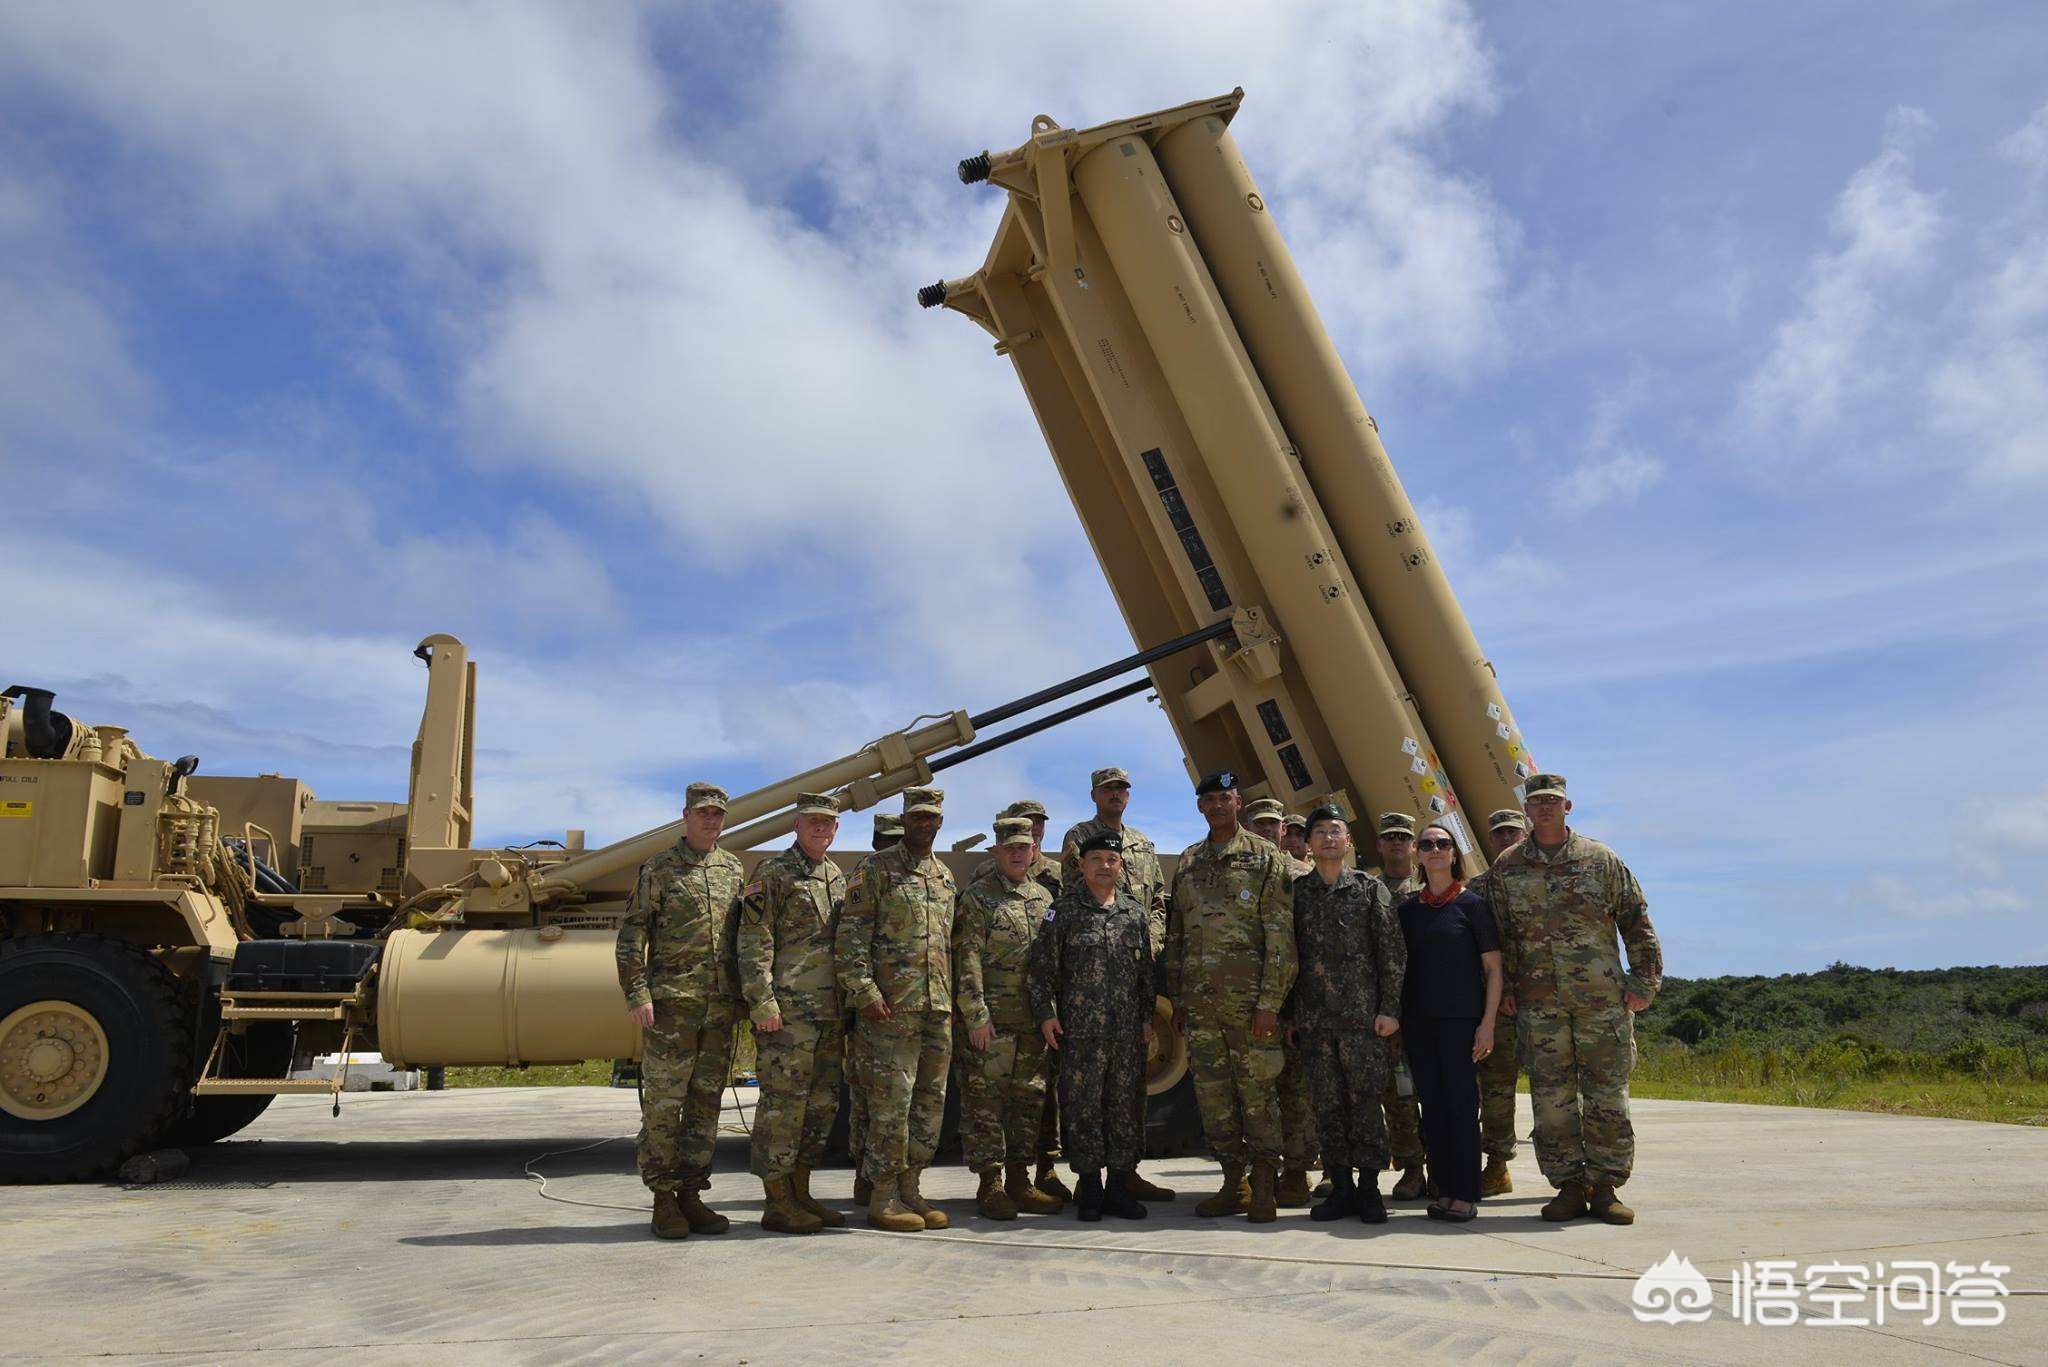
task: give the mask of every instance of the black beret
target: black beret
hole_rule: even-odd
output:
[[[1344,821],[1348,829],[1349,820],[1340,808],[1334,804],[1326,803],[1318,806],[1309,812],[1306,819],[1307,826],[1311,831],[1320,822],[1333,820]]]
[[[1197,796],[1218,792],[1229,792],[1236,791],[1238,787],[1238,776],[1232,771],[1226,769],[1212,772],[1203,776],[1198,783],[1196,789]]]
[[[1121,854],[1123,849],[1123,841],[1119,831],[1099,831],[1085,838],[1079,845],[1079,855],[1084,856],[1093,851],[1104,850]]]

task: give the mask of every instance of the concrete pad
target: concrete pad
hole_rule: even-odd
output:
[[[798,1239],[759,1230],[760,1186],[744,1171],[751,1090],[727,1110],[710,1202],[736,1220],[731,1234],[666,1243],[645,1236],[647,1198],[633,1171],[634,1095],[594,1087],[349,1095],[337,1120],[323,1098],[282,1098],[241,1137],[194,1153],[187,1179],[131,1191],[105,1186],[0,1189],[7,1276],[0,1280],[0,1359],[69,1360],[108,1355],[178,1363],[270,1354],[344,1361],[912,1361],[1070,1362],[1089,1354],[1137,1362],[1346,1358],[1560,1362],[1818,1360],[2048,1362],[2048,1301],[2015,1293],[1995,1329],[1895,1321],[1870,1328],[1738,1325],[1731,1317],[1727,1274],[1743,1260],[2004,1262],[2014,1293],[2048,1290],[2048,1131],[2020,1127],[1822,1111],[1639,1100],[1635,1227],[1542,1224],[1535,1210],[1549,1196],[1527,1147],[1513,1167],[1519,1189],[1463,1228],[1426,1221],[1418,1202],[1381,1227],[1315,1225],[1299,1210],[1266,1227],[1196,1218],[1192,1198],[1214,1188],[1216,1168],[1198,1159],[1147,1163],[1146,1174],[1184,1194],[1143,1223],[1080,1224],[1069,1215],[996,1224],[973,1215],[973,1178],[958,1166],[928,1173],[924,1189],[953,1216],[951,1231],[887,1236],[860,1225]],[[1640,1323],[1630,1310],[1635,1277],[1674,1250],[1714,1282],[1713,1317],[1699,1324]],[[845,1206],[852,1174],[837,1168],[813,1179],[822,1199]]]

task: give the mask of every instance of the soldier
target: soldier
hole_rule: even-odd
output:
[[[822,1158],[835,1116],[846,1034],[834,969],[834,934],[845,899],[846,879],[827,854],[839,826],[837,801],[828,794],[803,793],[797,797],[795,844],[761,862],[744,893],[737,939],[741,986],[757,1039],[761,1090],[752,1130],[751,1171],[763,1181],[765,1196],[762,1228],[800,1234],[842,1225],[845,1217],[811,1198],[808,1179]]]
[[[1297,968],[1285,863],[1277,848],[1239,827],[1240,803],[1235,774],[1222,770],[1205,776],[1197,786],[1197,807],[1209,826],[1209,836],[1180,855],[1169,900],[1169,934],[1165,970],[1177,1026],[1186,1034],[1204,1128],[1224,1172],[1221,1189],[1197,1207],[1198,1215],[1221,1216],[1247,1211],[1252,1223],[1276,1219],[1276,1179],[1284,1147],[1275,1086],[1284,1063],[1278,1020]]]
[[[1077,1175],[1079,1219],[1098,1222],[1105,1212],[1127,1219],[1146,1219],[1147,1209],[1130,1187],[1143,1151],[1143,1088],[1145,1051],[1152,1035],[1152,974],[1149,931],[1143,906],[1120,886],[1122,838],[1116,831],[1099,831],[1081,841],[1082,886],[1065,893],[1045,919],[1033,946],[1030,978],[1031,998],[1044,1043],[1064,1056],[1059,1076],[1069,1141],[1069,1163]]]
[[[853,1201],[864,1208],[873,1194],[863,1166],[867,1127],[866,1091],[859,1066],[860,1052],[857,1046],[857,1014],[849,1009],[846,1016],[844,1071],[849,1101],[848,1153],[855,1173]],[[901,843],[903,832],[902,818],[897,814],[877,812],[873,815],[871,850],[877,853]],[[856,866],[848,884],[858,876],[868,860],[864,857]]]
[[[1349,823],[1337,807],[1325,804],[1309,814],[1310,846],[1317,859],[1312,873],[1293,882],[1293,916],[1301,967],[1291,1004],[1308,1070],[1331,1193],[1310,1212],[1312,1220],[1332,1221],[1354,1213],[1367,1223],[1384,1223],[1388,1217],[1377,1183],[1389,1156],[1382,1101],[1392,1063],[1388,1040],[1397,1033],[1407,951],[1390,894],[1380,880],[1355,868]]]
[[[1488,1198],[1513,1192],[1509,1165],[1517,1153],[1515,1118],[1517,1070],[1517,1036],[1514,1016],[1503,1009],[1496,1017],[1493,1051],[1479,1064],[1479,1078],[1482,1142],[1487,1161],[1481,1180],[1481,1195]],[[1496,859],[1525,837],[1528,822],[1520,809],[1507,808],[1494,811],[1488,819],[1489,841]],[[1504,979],[1511,989],[1514,971],[1512,948],[1503,940]],[[1490,902],[1487,872],[1469,881],[1468,888]]]
[[[1282,849],[1292,857],[1304,863],[1312,862],[1308,845],[1307,819],[1297,813],[1288,813],[1284,816],[1282,837],[1279,842]]]
[[[1609,1224],[1631,1224],[1635,1213],[1615,1195],[1631,1174],[1635,1146],[1626,1090],[1635,1059],[1634,1014],[1647,1008],[1661,984],[1663,965],[1660,947],[1637,879],[1611,849],[1571,830],[1565,821],[1571,809],[1563,776],[1537,773],[1524,790],[1530,835],[1505,852],[1489,872],[1487,894],[1514,956],[1513,1002],[1529,1055],[1535,1145],[1541,1170],[1559,1192],[1542,1210],[1543,1219],[1560,1223],[1591,1212]],[[1627,973],[1623,972],[1616,935],[1627,947]]]
[[[1055,900],[1063,889],[1059,862],[1042,853],[1047,814],[1045,806],[1035,799],[1025,798],[1012,802],[996,815],[996,822],[1014,818],[1027,819],[1033,846],[1033,854],[1026,875],[1043,886]],[[999,858],[993,852],[978,863],[969,875],[968,884],[995,876]]]
[[[862,1173],[870,1180],[868,1219],[873,1227],[896,1232],[947,1228],[947,1216],[922,1198],[919,1180],[935,1149],[942,1120],[951,1045],[951,936],[957,897],[953,876],[931,851],[942,822],[943,791],[916,787],[905,791],[901,842],[868,858],[850,884],[835,941],[835,968],[841,992],[859,1015],[857,1037],[868,1114]]]
[[[723,787],[697,781],[687,787],[683,838],[642,865],[617,940],[617,972],[631,1015],[644,1033],[641,1094],[642,1122],[636,1158],[642,1180],[654,1194],[651,1230],[660,1239],[726,1232],[730,1221],[704,1206],[698,1193],[708,1186],[723,1090],[731,1065],[736,986],[728,977],[744,870],[739,857],[717,847],[729,801]]]
[[[1303,1056],[1289,1028],[1282,1031],[1284,1064],[1276,1085],[1283,1135],[1283,1169],[1276,1187],[1276,1204],[1283,1208],[1307,1207],[1312,1197],[1307,1171],[1316,1166],[1318,1155],[1316,1116]],[[1271,797],[1258,799],[1244,807],[1244,827],[1280,848],[1285,834],[1286,814],[1282,803]],[[1313,866],[1281,849],[1291,880],[1312,871]]]
[[[1404,1171],[1389,1194],[1393,1200],[1408,1201],[1435,1194],[1427,1180],[1418,1102],[1413,1096],[1402,1097],[1391,1074],[1382,1094],[1393,1164]],[[1389,893],[1396,907],[1411,893],[1426,885],[1415,863],[1415,819],[1404,813],[1385,813],[1378,822],[1376,844],[1380,868],[1378,879]],[[1397,1058],[1400,1053],[1400,1041],[1394,1041],[1393,1051]]]
[[[1037,849],[1027,817],[997,819],[994,876],[973,880],[961,897],[953,938],[956,1036],[955,1059],[962,1081],[961,1132],[966,1163],[980,1178],[975,1204],[982,1216],[1011,1221],[1021,1212],[1055,1214],[1064,1203],[1032,1185],[1031,1166],[1038,1153],[1047,1078],[1046,1047],[1031,1009],[1028,978],[1033,939],[1053,906],[1052,894],[1028,874]]]

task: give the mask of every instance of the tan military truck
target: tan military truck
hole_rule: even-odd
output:
[[[1141,691],[1158,700],[1193,772],[1234,769],[1248,798],[1274,794],[1296,808],[1327,797],[1362,818],[1397,809],[1446,822],[1483,866],[1462,811],[1512,804],[1533,764],[1360,400],[1227,129],[1243,97],[1237,93],[1076,131],[1040,115],[1021,146],[964,160],[958,176],[1008,194],[994,243],[979,271],[920,290],[919,302],[967,315],[1015,367],[1139,652],[991,710],[951,712],[734,800],[724,845],[748,851],[790,832],[796,793],[832,790],[855,812],[966,760]],[[86,724],[57,710],[48,691],[16,686],[0,705],[0,1173],[13,1181],[97,1175],[152,1143],[202,1143],[246,1126],[276,1094],[337,1091],[343,1081],[293,1079],[292,1063],[313,1053],[374,1049],[399,1066],[551,1063],[636,1057],[639,1043],[614,976],[615,930],[637,865],[679,837],[679,822],[594,850],[572,831],[559,842],[517,849],[474,846],[475,667],[458,639],[436,634],[418,644],[428,687],[404,803],[320,802],[295,778],[199,776],[197,759],[152,759],[119,726]],[[1199,1132],[1176,1034],[1162,1028],[1152,1065],[1154,1144],[1180,1148]],[[1143,668],[1145,675],[1068,704],[1065,699]]]

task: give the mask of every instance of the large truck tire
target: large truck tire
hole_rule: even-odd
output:
[[[162,1135],[177,1116],[191,1072],[191,1039],[175,978],[146,954],[124,943],[87,935],[39,934],[0,941],[0,1178],[14,1183],[81,1180],[106,1173]]]
[[[173,1121],[160,1142],[173,1147],[187,1148],[213,1143],[239,1132],[258,1118],[275,1098],[269,1094],[192,1097],[189,1110]],[[222,1076],[230,1078],[284,1077],[293,1063],[296,1035],[294,1023],[256,1022],[243,1034],[228,1036]]]

